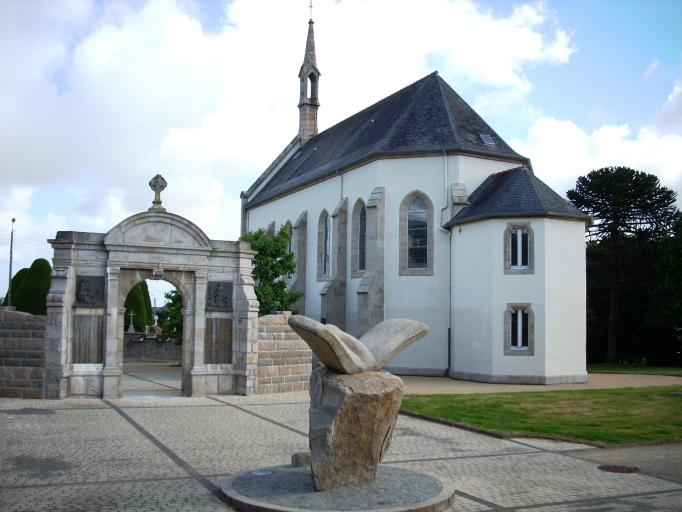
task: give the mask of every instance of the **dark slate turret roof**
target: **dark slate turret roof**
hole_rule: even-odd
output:
[[[289,159],[248,203],[247,208],[274,198],[289,191],[331,175],[363,160],[377,156],[416,152],[459,151],[512,160],[527,165],[528,159],[518,154],[435,72],[343,121],[312,138]],[[481,138],[481,134],[490,136],[495,145],[486,145]]]
[[[521,167],[490,175],[480,186],[476,188],[468,198],[467,205],[458,212],[444,227],[448,228],[453,226],[485,219],[499,217],[548,216],[566,218],[572,218],[589,222],[590,217],[566,201],[525,167]]]

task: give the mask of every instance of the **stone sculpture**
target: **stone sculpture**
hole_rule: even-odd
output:
[[[311,404],[309,414],[310,419],[309,442],[311,453],[311,468],[316,492],[328,490],[351,484],[375,479],[378,465],[389,448],[403,393],[402,380],[380,369],[399,352],[428,333],[430,329],[424,323],[406,319],[393,319],[382,322],[369,331],[359,340],[332,325],[325,325],[304,316],[294,315],[289,318],[289,324],[306,342],[324,365],[314,369],[311,376],[310,389]]]

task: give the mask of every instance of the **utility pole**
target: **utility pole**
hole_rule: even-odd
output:
[[[10,247],[9,270],[8,294],[8,302],[7,300],[8,307],[11,307],[11,288],[12,270],[13,248],[13,239],[15,218],[12,218],[11,240]]]

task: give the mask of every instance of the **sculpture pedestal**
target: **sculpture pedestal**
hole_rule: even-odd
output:
[[[311,403],[309,415],[310,421],[309,441],[311,452],[311,468],[316,491],[329,490],[355,483],[371,481],[375,479],[378,465],[389,447],[402,398],[402,380],[386,372],[367,372],[350,375],[336,372],[319,366],[311,375],[310,388]]]

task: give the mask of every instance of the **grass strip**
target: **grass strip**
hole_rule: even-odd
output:
[[[682,367],[659,367],[637,366],[633,366],[617,364],[601,363],[603,364],[595,364],[587,365],[587,372],[618,373],[633,373],[640,374],[663,375],[677,375],[682,376]]]
[[[614,444],[668,440],[682,438],[682,386],[606,389],[511,393],[456,395],[408,395],[403,398],[403,409],[428,416],[446,419],[467,425],[503,433],[519,433],[579,439],[597,443]]]

